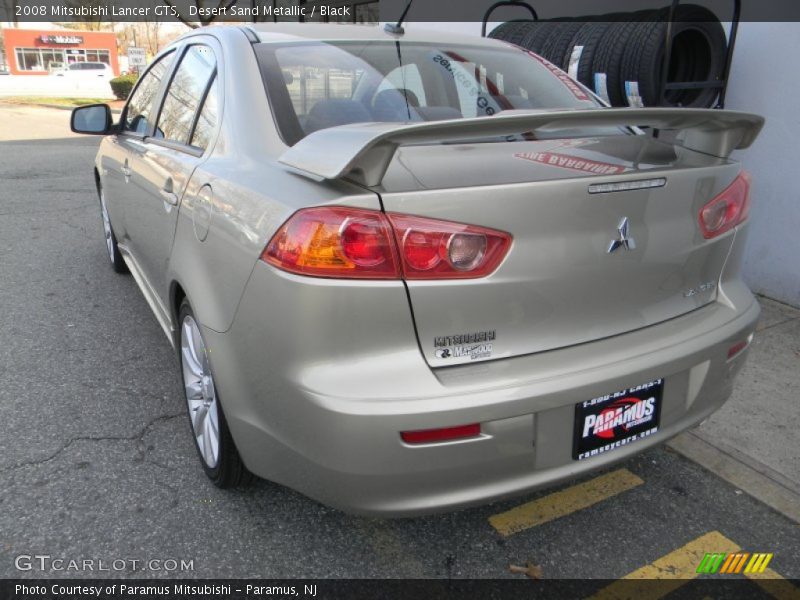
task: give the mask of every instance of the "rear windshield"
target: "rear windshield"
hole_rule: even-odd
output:
[[[306,43],[263,43],[256,45],[256,53],[278,126],[285,142],[292,145],[313,131],[350,123],[426,121],[491,116],[505,110],[523,109],[590,108],[601,106],[585,89],[543,59],[515,47],[493,48],[465,45],[443,45],[434,43],[374,41],[338,41]],[[622,133],[618,128],[604,133]]]

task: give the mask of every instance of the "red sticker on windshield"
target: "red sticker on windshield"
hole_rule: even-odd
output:
[[[539,62],[564,84],[570,91],[576,99],[583,101],[590,101],[589,95],[583,90],[579,84],[575,81],[566,73],[557,66],[538,55],[532,52],[525,50],[529,55]]]

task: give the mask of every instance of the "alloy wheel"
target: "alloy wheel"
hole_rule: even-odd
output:
[[[202,339],[197,323],[191,315],[186,315],[182,321],[181,344],[181,358],[186,398],[193,431],[199,452],[208,467],[215,468],[219,460],[220,444],[219,408],[212,374],[210,368],[205,345]]]
[[[106,241],[107,249],[111,262],[115,263],[114,249],[111,226],[104,193],[101,189],[100,194],[101,211],[104,231]]]

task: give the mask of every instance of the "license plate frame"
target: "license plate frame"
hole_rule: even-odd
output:
[[[576,461],[584,460],[607,453],[657,433],[659,429],[664,386],[664,378],[658,378],[645,383],[575,404],[574,419],[572,457]]]

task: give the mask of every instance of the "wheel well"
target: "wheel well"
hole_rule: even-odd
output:
[[[171,295],[170,293],[171,300],[170,304],[172,321],[174,326],[174,331],[177,332],[180,325],[178,322],[178,315],[181,304],[186,295],[181,285],[177,282],[173,282],[171,288]]]

